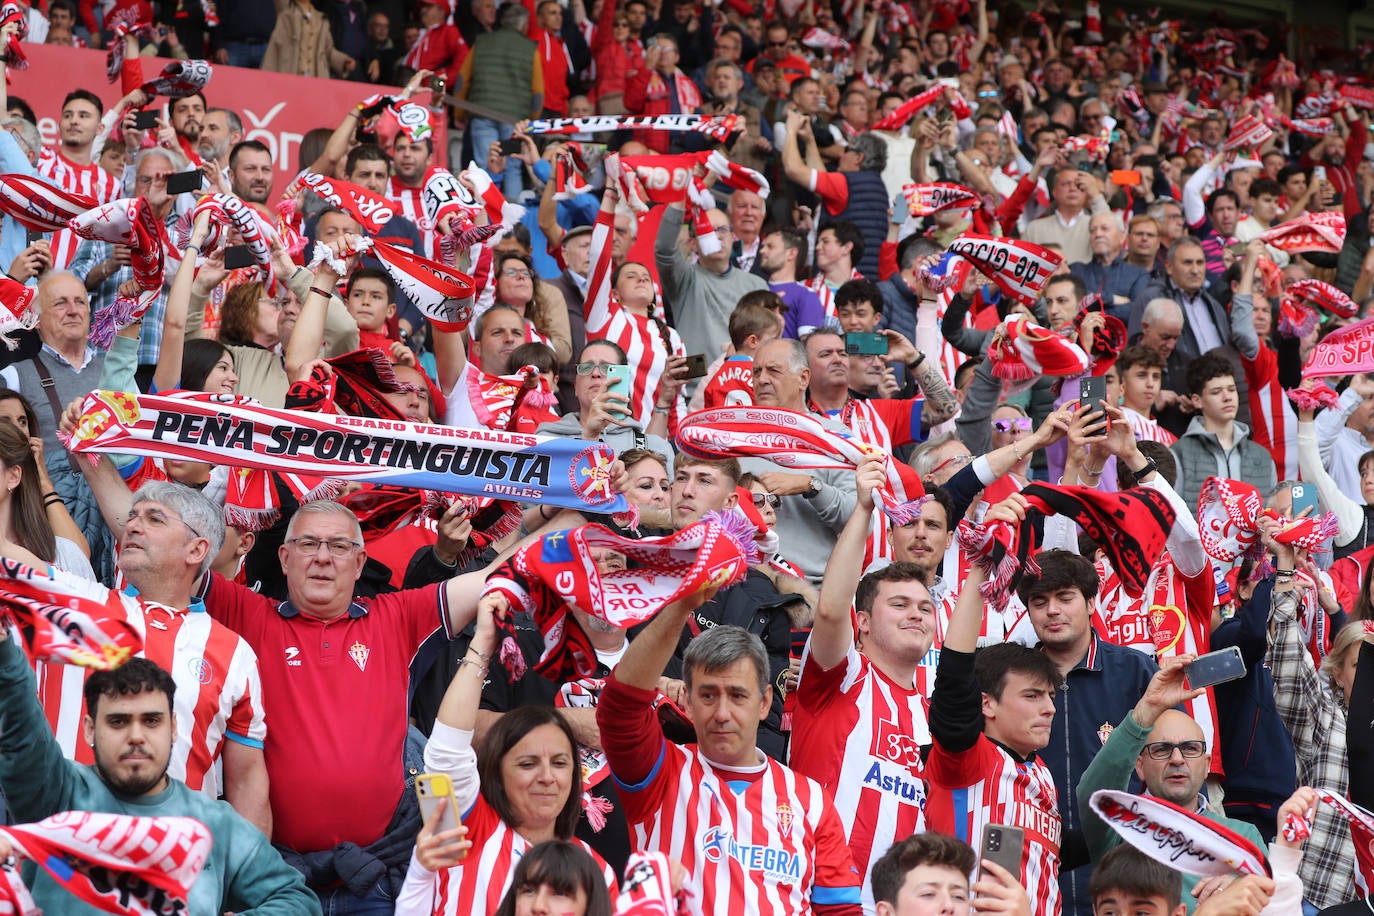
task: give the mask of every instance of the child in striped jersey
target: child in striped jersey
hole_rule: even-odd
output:
[[[928,830],[963,836],[979,836],[987,823],[1017,826],[1025,831],[1020,880],[1030,893],[1037,916],[1060,916],[1061,906],[1058,882],[1061,821],[1053,778],[1036,753],[1047,744],[1055,712],[1053,693],[1063,681],[1053,663],[1043,653],[1007,642],[982,649],[975,665],[974,652],[985,608],[979,589],[987,577],[976,565],[969,570],[945,636],[929,712],[932,746],[925,765],[929,792],[925,815]],[[1025,499],[1018,492],[990,509],[985,519],[1019,525],[1026,511]]]

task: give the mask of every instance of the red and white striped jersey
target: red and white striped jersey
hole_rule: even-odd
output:
[[[1061,909],[1058,877],[1062,824],[1058,809],[1056,788],[1048,768],[1035,756],[1024,762],[981,733],[971,748],[959,754],[950,753],[934,742],[926,764],[929,796],[925,814],[928,829],[977,844],[985,824],[1015,826],[1024,829],[1021,882],[1032,900],[1032,911],[1039,916],[1059,916]]]
[[[80,165],[69,160],[58,151],[45,148],[41,151],[36,169],[39,176],[70,193],[78,193],[92,197],[99,203],[107,203],[121,197],[121,182],[95,163]],[[64,270],[69,266],[82,239],[68,228],[52,233],[51,246],[54,260],[53,269]]]
[[[668,358],[672,355],[686,355],[684,345],[677,331],[665,322],[651,317],[634,314],[613,300],[611,279],[613,274],[611,235],[614,224],[614,212],[600,211],[594,228],[591,246],[593,256],[588,287],[583,306],[586,325],[586,341],[609,340],[626,352],[627,364],[635,369],[630,400],[634,421],[645,427],[650,419]]]
[[[1248,390],[1248,400],[1251,413],[1251,439],[1268,449],[1278,470],[1280,480],[1300,480],[1297,441],[1297,416],[1279,381],[1277,353],[1262,341],[1255,359],[1242,359]]]
[[[813,662],[807,643],[793,716],[793,731],[806,737],[791,744],[788,765],[832,793],[847,835],[855,866],[864,877],[863,904],[867,913],[875,909],[868,869],[894,842],[924,830],[923,810],[926,800],[921,748],[930,743],[926,714],[928,698],[913,688],[891,681],[851,644],[844,661],[826,672]]]
[[[467,837],[474,844],[467,858],[457,867],[441,870],[433,875],[433,902],[429,912],[434,916],[464,916],[495,913],[510,885],[515,866],[532,845],[514,829],[505,823],[481,796],[461,821],[468,831]],[[604,875],[612,900],[618,892],[614,872],[601,856],[579,839],[573,841],[590,855]]]
[[[1171,447],[1178,438],[1160,425],[1157,420],[1144,415],[1128,407],[1123,407],[1123,411],[1129,423],[1137,441],[1152,441]]]
[[[1199,655],[1209,651],[1212,610],[1216,599],[1216,586],[1210,560],[1198,576],[1184,577],[1166,549],[1154,564],[1142,595],[1134,598],[1127,594],[1110,563],[1103,558],[1095,562],[1101,584],[1093,613],[1093,625],[1100,638],[1117,645],[1135,649],[1162,662],[1167,658],[1182,654]],[[1214,693],[1210,690],[1186,704],[1188,713],[1202,729],[1209,748],[1216,748],[1217,717]],[[1220,754],[1214,752],[1210,772],[1222,775]]]
[[[122,603],[129,611],[129,620],[145,641],[141,654],[169,672],[177,686],[174,702],[177,736],[168,769],[169,776],[184,781],[188,787],[217,798],[221,791],[213,768],[226,738],[261,749],[266,733],[257,657],[245,641],[229,628],[211,619],[197,598],[191,611],[177,610],[142,600]],[[93,763],[92,749],[81,737],[81,722],[86,713],[82,691],[88,669],[40,661],[35,666],[39,699],[65,756],[81,764]]]
[[[642,786],[619,786],[636,851],[658,851],[682,863],[697,894],[689,900],[689,911],[697,916],[719,913],[744,913],[768,916],[806,916],[813,912],[813,888],[826,890],[833,901],[846,888],[858,889],[843,825],[832,803],[817,783],[770,759],[756,769],[740,770],[711,764],[692,745],[682,746],[664,742],[659,765]]]
[[[391,176],[387,198],[399,205],[399,214],[414,223],[419,230],[423,245],[423,251],[418,253],[429,259],[435,259],[435,248],[439,234],[432,221],[427,217],[423,201],[423,187],[415,188],[404,185],[397,177]]]

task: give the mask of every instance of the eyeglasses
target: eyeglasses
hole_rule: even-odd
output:
[[[968,453],[962,453],[951,457],[941,462],[932,469],[931,474],[934,474],[949,466],[953,465],[957,468],[961,468],[969,463],[973,460],[973,456]]]
[[[1162,761],[1170,759],[1176,749],[1186,759],[1195,759],[1201,757],[1206,751],[1206,743],[1201,740],[1193,739],[1177,743],[1165,742],[1157,742],[1146,744],[1141,752],[1153,759]]]
[[[501,275],[508,278],[520,278],[533,279],[534,275],[533,271],[528,269],[504,268]]]
[[[321,546],[327,547],[330,555],[335,558],[345,558],[350,556],[363,545],[344,539],[323,540],[307,536],[288,538],[285,543],[291,547],[299,556],[316,556]]]
[[[600,362],[579,362],[575,366],[576,375],[585,377],[594,375],[599,371],[604,378],[607,374],[608,367],[618,364]]]
[[[982,99],[995,99],[999,97],[1000,93],[995,90],[985,90],[977,93],[977,98]]]
[[[1017,417],[1013,418],[995,420],[992,424],[994,429],[999,432],[1008,433],[1013,431],[1028,432],[1031,428],[1031,420],[1027,417]]]
[[[728,225],[723,226],[714,228],[715,234],[721,237],[725,237],[733,233],[732,227]]]
[[[142,511],[134,508],[127,517],[126,525],[135,521],[139,522],[149,528],[156,529],[161,529],[173,522],[181,523],[189,530],[194,537],[205,537],[179,517],[170,516],[166,513],[158,509],[149,509]]]
[[[752,501],[755,507],[760,507],[767,505],[775,509],[780,506],[780,496],[772,493],[752,493]]]

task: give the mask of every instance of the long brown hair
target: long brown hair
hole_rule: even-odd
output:
[[[220,330],[220,341],[227,345],[251,345],[255,343],[259,304],[264,292],[263,283],[256,281],[239,284],[231,288],[226,295],[221,309]]]
[[[11,524],[17,543],[47,562],[52,563],[56,556],[55,536],[48,520],[38,479],[38,468],[27,436],[11,422],[0,422],[0,463],[5,467],[19,467],[21,471],[20,483],[12,492]]]

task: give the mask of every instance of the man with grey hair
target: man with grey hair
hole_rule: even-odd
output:
[[[678,745],[666,741],[654,708],[659,678],[693,610],[714,594],[709,588],[665,606],[631,643],[606,682],[597,710],[603,748],[616,780],[637,851],[659,852],[683,864],[694,913],[730,912],[734,901],[785,898],[788,909],[827,916],[860,912],[859,884],[839,815],[818,784],[762,754],[756,745],[760,722],[773,706],[767,654],[758,638],[733,625],[713,627],[695,638],[683,658],[684,706],[696,734],[696,744]],[[751,833],[735,831],[740,822],[753,824]],[[758,864],[740,869],[738,862]]]
[[[20,282],[27,282],[47,272],[52,267],[52,255],[49,243],[45,237],[28,243],[27,229],[11,215],[6,214],[0,222],[0,266],[8,265],[7,275]],[[42,144],[38,129],[34,124],[20,117],[11,117],[0,123],[0,173],[35,177],[37,164]]]
[[[242,637],[211,617],[195,591],[225,540],[222,510],[193,489],[167,481],[146,482],[131,498],[112,462],[104,460],[91,473],[105,476],[105,485],[123,489],[124,499],[107,502],[108,509],[128,507],[121,517],[106,517],[108,526],[119,533],[118,565],[136,602],[127,617],[144,642],[141,655],[171,673],[177,687],[174,697],[175,740],[167,773],[213,799],[223,796],[235,810],[269,837],[273,834],[263,742],[267,735],[257,656]],[[64,755],[78,763],[94,763],[91,747],[78,739],[76,725],[84,716],[82,688],[88,669],[45,662],[36,665],[40,696]],[[222,762],[222,785],[216,764]]]
[[[870,133],[861,133],[841,153],[837,172],[825,172],[815,143],[808,143],[806,160],[796,142],[783,144],[783,169],[789,179],[819,196],[824,206],[825,222],[848,221],[858,228],[863,238],[863,257],[856,267],[866,277],[875,282],[879,279],[878,261],[880,249],[888,234],[890,203],[882,176],[887,163],[887,145],[882,139]],[[806,137],[811,129],[810,122],[800,110],[793,108],[787,114],[787,131],[790,136]]]
[[[228,168],[229,151],[243,139],[243,130],[241,118],[236,112],[225,108],[211,108],[206,112],[196,148],[203,161],[215,163],[222,172]]]
[[[786,533],[788,558],[800,568],[812,584],[818,586],[837,537],[855,508],[857,501],[853,472],[826,469],[805,474],[783,470],[766,459],[752,458],[742,462],[743,469],[755,473],[770,492],[780,497],[776,529]],[[809,414],[806,392],[811,378],[810,363],[805,344],[801,341],[783,338],[764,343],[754,355],[753,372],[756,405]],[[842,434],[850,433],[846,427],[828,418],[820,418],[827,427]]]

